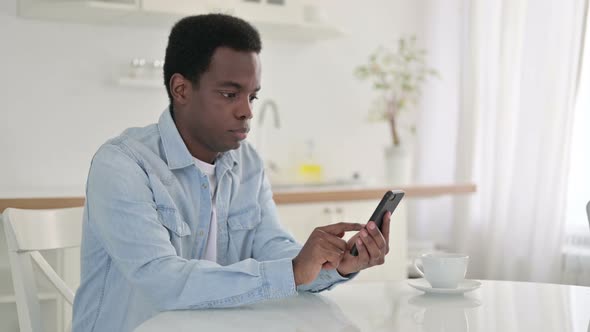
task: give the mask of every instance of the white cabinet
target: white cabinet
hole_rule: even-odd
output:
[[[140,5],[141,11],[152,14],[161,13],[175,14],[181,16],[211,12],[218,13],[224,13],[241,17],[252,21],[280,24],[299,24],[304,23],[304,9],[299,0],[223,0],[209,1],[203,0],[199,1],[191,0],[141,0]]]
[[[79,0],[75,1],[69,0],[18,0],[17,5],[18,15],[27,18],[62,21],[69,22],[79,22],[99,24],[106,24],[124,21],[124,18],[134,12],[138,11],[140,7],[140,0]]]
[[[372,200],[364,201],[340,202],[331,202],[277,205],[281,223],[287,228],[296,239],[302,243],[306,241],[312,230],[316,227],[342,221],[366,223],[375,208],[378,201]],[[402,280],[407,278],[407,242],[406,209],[405,203],[402,201],[392,216],[390,235],[390,251],[386,258],[385,264],[363,271],[355,280],[361,281],[382,280]],[[349,237],[355,233],[349,233]]]
[[[291,24],[301,24],[305,23],[304,18],[304,8],[299,0],[261,0],[257,1],[247,0],[229,0],[228,3],[228,7],[234,9],[231,13],[244,18],[252,20],[256,22]]]
[[[303,3],[299,0],[141,0],[18,0],[18,16],[26,18],[71,22],[101,24],[137,25],[164,28],[168,30],[176,21],[185,16],[215,12],[221,12],[241,17],[247,20],[259,29],[264,39],[272,39],[310,41],[333,38],[341,36],[342,32],[322,20],[320,3]]]
[[[210,8],[209,2],[205,1],[185,0],[169,0],[165,1],[161,0],[141,0],[141,10],[148,13],[164,13],[180,15],[200,14],[201,13],[207,12]]]

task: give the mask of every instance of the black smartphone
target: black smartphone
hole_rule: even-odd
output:
[[[370,221],[374,221],[379,229],[381,230],[382,223],[384,214],[388,211],[392,213],[396,208],[403,197],[405,193],[400,190],[390,191],[392,190],[386,192],[374,211],[369,220]],[[358,256],[358,251],[355,243],[349,252],[354,256]]]

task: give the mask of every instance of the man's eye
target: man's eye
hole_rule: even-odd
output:
[[[220,92],[220,94],[224,97],[229,99],[233,99],[236,98],[237,94],[238,93],[232,92]]]
[[[249,100],[251,101],[249,102],[252,102],[257,99],[259,98],[255,95],[251,95],[253,96],[250,96]]]

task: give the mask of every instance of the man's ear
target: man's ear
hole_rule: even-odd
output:
[[[170,79],[170,91],[174,102],[183,105],[187,104],[190,99],[191,94],[192,86],[191,82],[182,75],[178,73],[174,73]]]

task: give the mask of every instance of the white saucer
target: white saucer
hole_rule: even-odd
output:
[[[412,287],[419,290],[426,292],[424,293],[447,294],[461,294],[475,290],[481,286],[481,282],[476,280],[472,280],[466,279],[460,282],[457,288],[452,289],[442,288],[434,288],[423,278],[418,279],[412,279],[408,280],[408,284]]]

